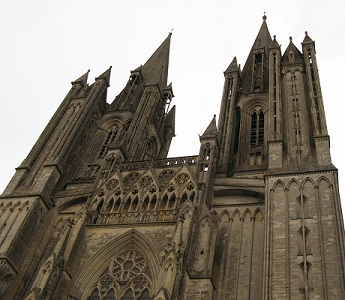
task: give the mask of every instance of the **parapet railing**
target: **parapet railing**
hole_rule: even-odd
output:
[[[162,159],[150,161],[127,162],[119,164],[119,167],[121,171],[137,169],[144,169],[150,166],[159,168],[170,167],[185,165],[193,165],[197,163],[197,160],[198,156],[188,156],[184,157],[177,157]]]
[[[89,214],[89,224],[98,224],[102,225],[107,224],[123,224],[146,223],[158,223],[173,222],[177,220],[179,209],[174,209],[170,210],[166,210],[144,211],[135,211],[119,212],[115,212],[95,214]]]

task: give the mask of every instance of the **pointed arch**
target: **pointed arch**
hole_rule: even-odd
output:
[[[259,218],[262,219],[264,218],[264,214],[260,207],[259,207],[254,211],[253,215],[255,219]]]
[[[315,182],[311,177],[307,177],[302,181],[301,185],[303,189],[308,183],[309,181],[314,188],[315,186]]]
[[[114,204],[113,208],[113,212],[118,212],[120,208],[121,204],[121,200],[120,196],[118,196]]]
[[[236,208],[232,214],[231,218],[234,219],[235,219],[235,218],[237,215],[239,220],[241,218],[241,214],[239,210]]]
[[[162,283],[161,281],[160,285],[167,289],[168,294],[171,295],[172,288],[173,288],[176,275],[177,271],[176,267],[177,263],[175,259],[174,259],[170,256],[164,263],[162,269],[162,274],[161,279],[162,277]]]
[[[316,182],[316,186],[319,186],[320,184],[320,182],[325,181],[328,185],[329,187],[331,184],[330,180],[326,177],[325,176],[321,176]]]
[[[202,217],[200,221],[200,223],[203,227],[207,222],[209,225],[210,226],[212,226],[212,220],[210,216],[208,215],[206,215]]]
[[[143,210],[147,210],[149,205],[150,200],[149,195],[146,195],[146,196],[143,201],[141,205],[141,208],[139,209]]]
[[[131,204],[130,210],[132,211],[136,211],[138,207],[139,201],[139,200],[138,196],[135,196]]]
[[[285,185],[283,181],[279,179],[273,184],[272,190],[273,189],[274,192],[275,190],[277,187],[277,186],[281,185],[284,190],[285,186]]]
[[[299,189],[301,186],[299,181],[298,181],[294,178],[292,178],[292,179],[288,181],[287,186],[288,189],[290,189],[290,187],[292,184],[296,184]]]
[[[92,293],[93,285],[103,274],[112,258],[124,251],[129,250],[136,250],[141,253],[149,263],[150,271],[152,275],[152,289],[155,294],[158,288],[157,278],[159,278],[159,269],[160,259],[150,240],[136,229],[131,229],[111,241],[103,247],[86,262],[80,267],[81,272],[79,274],[71,291],[71,295],[80,299],[85,299]]]
[[[156,208],[157,202],[157,197],[155,193],[152,197],[151,202],[150,200],[149,208],[150,210],[154,210]]]
[[[181,206],[187,201],[188,197],[186,192],[185,191],[180,199],[180,206]]]
[[[242,215],[242,218],[245,219],[246,219],[246,216],[249,215],[250,219],[252,217],[252,213],[250,209],[248,208],[246,208]]]
[[[185,214],[183,215],[189,214],[191,216],[194,209],[192,205],[190,204],[192,203],[186,203],[180,211],[180,214]]]
[[[170,195],[168,202],[168,204],[167,208],[170,209],[174,209],[176,205],[176,196],[174,192]]]
[[[112,196],[106,205],[104,212],[107,213],[111,213],[114,205],[114,198],[113,200]]]
[[[228,210],[227,209],[223,210],[220,214],[219,217],[222,221],[223,217],[225,217],[227,218],[227,222],[230,218],[230,214]]]
[[[130,209],[132,200],[131,201],[131,196],[129,196],[125,201],[122,208],[123,211],[128,211]]]
[[[169,197],[168,199],[168,195],[166,192],[163,196],[161,201],[160,202],[160,208],[162,209],[166,209],[167,207],[168,201]]]

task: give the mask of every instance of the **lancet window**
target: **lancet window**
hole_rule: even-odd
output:
[[[180,202],[180,205],[184,204],[187,200],[190,200],[193,204],[195,197],[195,188],[193,184],[193,183],[190,182],[187,186],[185,191],[182,194]]]
[[[262,146],[264,143],[264,114],[262,111],[258,112],[254,111],[251,116],[251,132],[250,143],[252,147],[255,146]]]
[[[117,127],[113,127],[108,133],[108,134],[103,144],[99,154],[100,157],[105,157],[108,151],[108,146],[115,140],[117,133]]]

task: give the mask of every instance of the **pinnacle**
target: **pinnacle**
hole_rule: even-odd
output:
[[[239,70],[239,67],[237,62],[237,58],[235,56],[232,61],[224,73],[229,73],[234,72]]]
[[[305,33],[305,37],[302,43],[305,44],[314,44],[314,42],[309,36],[307,30]]]
[[[276,39],[276,35],[274,35],[273,38],[273,40],[269,46],[270,49],[275,48],[279,48],[280,47]]]
[[[90,71],[89,69],[87,72],[74,81],[71,82],[72,85],[80,83],[78,84],[81,84],[83,86],[85,86],[87,83],[88,75]]]
[[[110,65],[109,69],[108,69],[100,75],[94,79],[97,80],[95,81],[102,79],[104,79],[109,87],[110,85],[110,77],[112,65],[111,67]]]
[[[218,132],[216,124],[216,115],[214,115],[214,116],[210,123],[206,129],[205,131],[200,138],[206,138],[213,137],[217,137],[217,132]]]

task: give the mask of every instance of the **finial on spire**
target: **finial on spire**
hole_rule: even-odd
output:
[[[263,12],[263,17],[262,17],[264,21],[267,19],[267,15],[266,17],[267,12]]]
[[[308,31],[305,31],[305,35],[308,36]]]
[[[290,42],[292,42],[292,36],[289,37]]]

